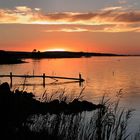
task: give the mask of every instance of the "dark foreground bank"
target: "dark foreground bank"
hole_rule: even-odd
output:
[[[70,115],[74,116],[84,111],[90,111],[101,108],[104,109],[104,105],[100,104],[96,105],[92,103],[85,101],[80,101],[77,99],[75,99],[71,102],[67,103],[64,101],[57,100],[53,100],[49,102],[42,102],[35,99],[33,94],[32,93],[28,93],[25,91],[18,91],[20,90],[11,91],[9,86],[8,83],[4,83],[0,85],[0,125],[1,123],[0,128],[1,135],[4,135],[4,137],[9,137],[20,139],[34,138],[36,137],[47,138],[51,139],[51,137],[54,137],[58,139],[57,133],[56,135],[48,134],[48,132],[41,131],[40,133],[33,132],[28,128],[22,124],[26,124],[29,117],[35,115],[40,115],[38,114],[44,115],[48,114],[52,115],[56,115],[59,123],[61,121],[60,114],[62,114],[66,116],[70,116]],[[56,127],[55,123],[52,127]]]
[[[76,98],[70,102],[65,102],[65,97],[60,100],[55,100],[42,102],[35,99],[33,94],[25,91],[18,91],[20,90],[11,91],[8,83],[4,83],[0,85],[0,135],[1,139],[28,140],[62,140],[131,140],[140,140],[140,131],[134,133],[128,132],[128,126],[133,110],[126,110],[122,109],[122,110],[118,108],[119,100],[112,102],[104,97],[103,97],[100,104],[96,105],[92,103],[85,101],[80,101]]]

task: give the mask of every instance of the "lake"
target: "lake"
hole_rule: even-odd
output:
[[[46,83],[45,89],[42,85],[42,79],[29,79],[14,78],[13,83],[13,89],[18,88],[34,92],[37,97],[40,97],[45,91],[51,93],[59,91],[59,92],[64,91],[69,95],[75,96],[79,94],[82,89],[85,88],[83,92],[84,98],[85,99],[94,103],[98,103],[104,94],[113,100],[115,100],[118,92],[121,91],[122,95],[120,103],[121,107],[128,108],[136,109],[133,115],[131,122],[132,128],[136,128],[140,122],[139,115],[140,117],[140,57],[94,57],[90,58],[85,58],[51,59],[42,59],[38,60],[26,59],[28,63],[9,65],[0,65],[0,74],[9,74],[11,71],[14,74],[33,74],[40,75],[44,73],[47,75],[55,76],[76,77],[78,78],[80,72],[85,81],[80,87],[79,84],[69,80],[60,80],[57,82],[53,79],[46,79]],[[9,83],[9,78],[0,78],[0,82],[8,81]],[[25,87],[21,85],[19,85],[25,83],[30,85]]]

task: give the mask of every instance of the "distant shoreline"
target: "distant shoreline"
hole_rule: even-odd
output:
[[[30,52],[14,51],[8,51],[0,50],[0,65],[5,64],[15,64],[26,63],[26,61],[21,60],[24,59],[29,59],[27,58],[34,59],[42,59],[44,58],[49,59],[66,58],[81,58],[86,57],[84,58],[97,57],[116,57],[120,56],[127,57],[133,57],[131,56],[137,57],[135,56],[140,56],[140,55],[129,55],[121,54],[105,53],[88,52],[78,52],[62,51],[54,51],[38,52],[40,51],[34,52]]]
[[[17,64],[28,63],[28,62],[20,60],[18,61],[19,62],[15,61],[10,62],[12,61],[7,61],[1,62],[0,60],[0,65],[6,65],[10,64],[8,65],[13,64]]]

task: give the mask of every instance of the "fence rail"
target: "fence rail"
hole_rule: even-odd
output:
[[[10,73],[9,75],[0,75],[0,77],[9,77],[10,79],[10,84],[12,87],[13,79],[14,78],[42,78],[43,80],[43,86],[45,86],[45,79],[48,78],[59,80],[58,79],[70,80],[79,81],[81,83],[85,81],[82,77],[80,73],[79,72],[79,77],[77,78],[66,77],[56,76],[49,76],[44,74],[46,73],[44,73],[41,75],[16,75],[11,72]]]

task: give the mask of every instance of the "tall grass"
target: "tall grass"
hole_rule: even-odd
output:
[[[47,114],[43,116],[41,115],[37,115],[33,116],[29,119],[31,123],[26,123],[25,125],[29,128],[31,132],[36,134],[39,135],[43,133],[50,137],[55,137],[55,139],[68,140],[126,140],[131,138],[131,134],[127,131],[129,121],[131,117],[133,110],[131,109],[126,110],[122,109],[119,108],[119,104],[120,98],[115,102],[112,103],[112,101],[104,96],[103,97],[100,102],[100,104],[104,105],[105,107],[92,112],[85,112],[74,114],[76,113],[68,114],[61,113],[50,115],[52,114],[47,113]],[[63,92],[60,96],[61,101],[62,100],[66,100]],[[77,98],[77,99],[81,99],[78,97],[82,97],[82,93],[81,92]]]
[[[119,103],[122,95],[122,89],[117,94],[118,99],[115,101],[113,101],[104,95],[100,102],[101,107],[93,111],[80,111],[74,112],[60,111],[56,111],[52,112],[51,110],[56,104],[51,108],[47,112],[48,102],[53,102],[56,97],[58,102],[64,103],[60,105],[66,105],[66,102],[70,102],[72,100],[82,100],[84,88],[78,95],[73,98],[69,99],[69,97],[65,93],[65,89],[61,91],[58,96],[58,91],[51,93],[53,94],[48,96],[47,91],[43,93],[41,99],[44,103],[37,101],[34,97],[32,93],[27,93],[26,91],[22,91],[16,90],[15,92],[11,92],[6,82],[1,89],[1,109],[1,117],[0,122],[3,129],[0,132],[5,132],[6,136],[10,133],[10,137],[14,139],[26,140],[29,139],[40,139],[42,140],[47,139],[52,140],[50,139],[61,140],[126,140],[131,139],[138,140],[140,137],[140,132],[138,131],[134,137],[127,131],[129,121],[132,115],[133,110],[131,109],[126,110],[119,107]],[[44,113],[46,115],[40,115]],[[6,129],[3,131],[4,127]]]

